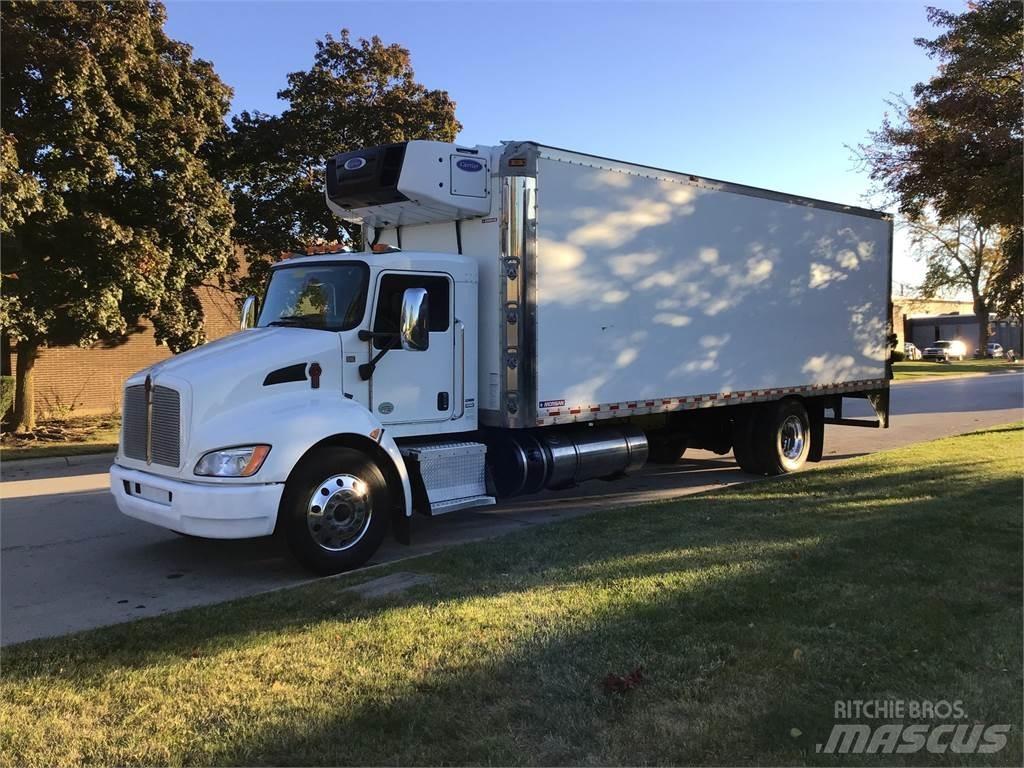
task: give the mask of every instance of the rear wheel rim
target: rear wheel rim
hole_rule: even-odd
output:
[[[789,461],[798,461],[803,453],[806,442],[806,430],[802,419],[796,415],[789,415],[783,420],[780,431],[780,444],[782,456]]]
[[[366,534],[372,518],[372,500],[368,484],[358,477],[348,474],[332,475],[317,486],[308,501],[306,515],[307,528],[313,541],[322,549],[332,552],[344,551],[356,545]]]

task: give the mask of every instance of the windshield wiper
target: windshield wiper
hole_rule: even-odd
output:
[[[314,324],[307,322],[312,319],[318,317],[313,315],[285,315],[267,323],[268,326],[300,326],[323,327],[322,321],[318,324]]]

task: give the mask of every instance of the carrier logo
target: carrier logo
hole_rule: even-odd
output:
[[[354,171],[363,168],[366,164],[366,159],[361,157],[354,157],[356,158],[351,158],[346,161],[343,166],[345,170]]]
[[[482,163],[471,159],[461,159],[455,164],[459,169],[468,172],[476,172],[483,169]]]

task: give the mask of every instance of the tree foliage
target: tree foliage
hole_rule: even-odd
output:
[[[914,42],[940,63],[937,75],[913,88],[913,101],[894,103],[895,117],[886,116],[880,129],[870,134],[871,142],[860,147],[860,155],[870,169],[870,177],[912,222],[934,212],[943,224],[954,227],[966,220],[982,230],[1001,230],[1002,262],[993,267],[994,280],[987,294],[1004,309],[1014,300],[1013,274],[1018,274],[1016,288],[1019,292],[1020,233],[1022,222],[1021,192],[1024,187],[1024,112],[1022,48],[1024,44],[1024,5],[1006,0],[978,0],[960,14],[934,8],[928,9],[928,19],[943,30],[934,40],[919,39]],[[927,285],[935,286],[933,273]]]
[[[926,272],[921,288],[924,296],[931,297],[945,291],[966,292],[971,295],[975,313],[980,317],[988,317],[995,282],[1002,262],[1002,242],[1004,230],[984,225],[968,217],[960,217],[950,220],[940,220],[934,215],[923,214],[906,225],[913,249],[925,259]],[[979,350],[987,341],[987,331],[982,329],[979,339]]]
[[[326,207],[323,190],[326,161],[335,154],[365,147],[417,139],[453,141],[461,127],[455,117],[455,105],[445,91],[429,89],[416,81],[408,50],[396,44],[386,45],[377,37],[351,42],[348,30],[342,30],[339,40],[330,35],[317,42],[312,68],[287,75],[288,86],[277,94],[287,105],[280,115],[244,112],[233,118],[230,150],[225,157],[225,175],[230,181],[236,214],[235,239],[247,249],[253,277],[259,279],[267,257],[318,243],[353,242],[358,234],[343,224]]]
[[[210,173],[208,161],[214,145],[223,139],[230,92],[206,61],[193,59],[191,47],[168,38],[163,29],[165,9],[158,1],[128,0],[124,2],[7,2],[2,12],[2,120],[0,229],[3,233],[3,295],[0,310],[4,331],[19,343],[19,354],[31,358],[42,344],[84,344],[125,333],[142,315],[152,318],[158,338],[177,351],[202,341],[202,310],[194,287],[230,266],[232,210],[225,188]],[[21,426],[30,426],[31,414],[20,413]]]

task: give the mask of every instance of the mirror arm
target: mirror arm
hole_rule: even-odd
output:
[[[367,363],[361,364],[358,369],[361,380],[365,381],[369,380],[372,376],[378,363],[389,350],[398,348],[397,341],[398,334],[392,333],[377,333],[364,330],[360,330],[358,334],[359,339],[368,341],[372,339],[385,339],[390,341],[389,345],[384,347]]]
[[[376,332],[364,329],[358,331],[357,337],[360,341],[381,340],[388,340],[396,338],[399,334],[395,332]]]

